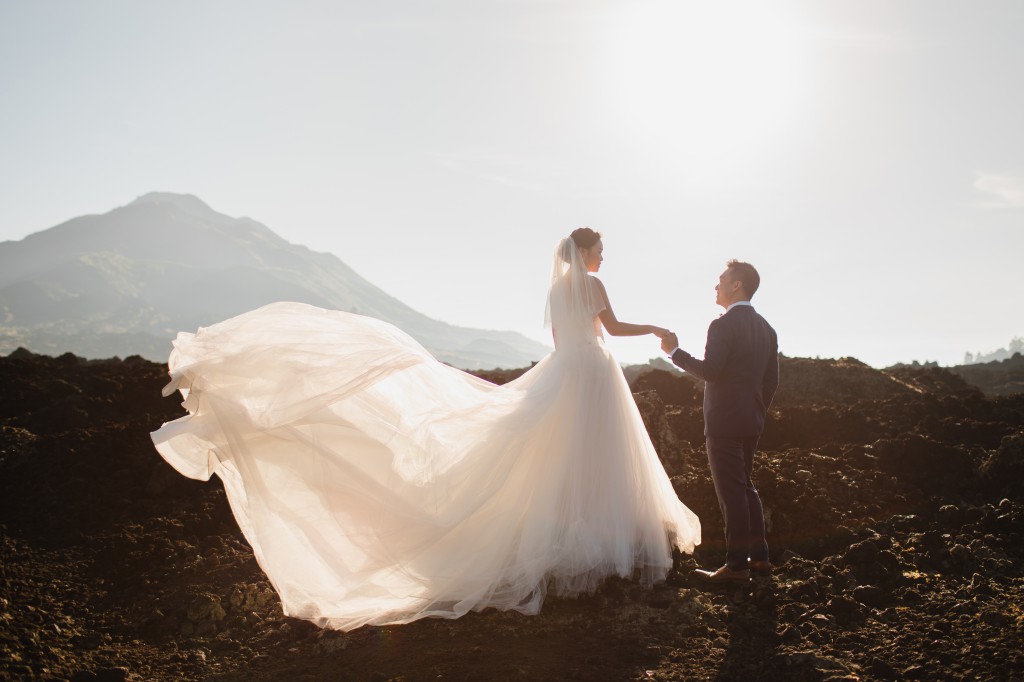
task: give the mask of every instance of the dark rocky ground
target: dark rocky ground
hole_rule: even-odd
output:
[[[153,450],[147,433],[182,412],[176,399],[160,399],[164,367],[138,359],[86,362],[69,355],[51,359],[17,352],[0,363],[0,679],[81,680],[566,680],[783,680],[1024,679],[1024,394],[988,397],[948,370],[903,368],[880,372],[853,360],[784,359],[781,388],[755,472],[766,506],[777,573],[743,588],[704,589],[688,577],[692,567],[716,567],[723,555],[721,523],[702,447],[699,385],[661,371],[637,379],[636,399],[680,497],[703,519],[705,542],[694,557],[680,556],[668,582],[649,591],[628,580],[608,580],[596,595],[576,600],[549,599],[538,617],[485,610],[454,621],[436,620],[338,633],[282,616],[275,596],[236,527],[218,480],[200,484],[177,475]],[[496,372],[487,377],[502,382],[516,373]]]

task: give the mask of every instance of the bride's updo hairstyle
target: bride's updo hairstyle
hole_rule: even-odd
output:
[[[571,243],[567,241],[563,244],[561,256],[566,263],[571,263],[572,255],[569,249],[571,249],[573,244],[580,250],[588,249],[595,245],[601,238],[601,234],[588,227],[581,227],[574,230],[570,235]]]

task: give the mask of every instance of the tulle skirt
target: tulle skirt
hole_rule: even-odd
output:
[[[336,629],[407,622],[429,616],[452,618],[488,607],[537,613],[548,590],[568,597],[592,591],[605,576],[638,576],[647,583],[663,579],[672,565],[671,544],[688,553],[701,540],[698,518],[679,501],[651,443],[621,370],[599,338],[556,350],[515,381],[500,387],[438,362],[412,338],[380,320],[293,303],[277,303],[177,338],[170,360],[171,382],[165,391],[182,390],[188,414],[151,434],[158,452],[183,475],[206,481],[215,472],[222,480],[235,518],[279,596],[285,613]]]

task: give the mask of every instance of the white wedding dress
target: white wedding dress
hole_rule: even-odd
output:
[[[417,342],[393,326],[372,318],[295,303],[276,303],[177,338],[169,362],[172,381],[165,391],[181,390],[189,414],[152,433],[157,450],[178,472],[201,481],[219,475],[235,517],[288,614],[335,630],[406,622],[429,616],[452,618],[489,607],[537,614],[547,591],[569,596],[590,592],[608,575],[638,576],[647,583],[663,579],[672,565],[671,544],[688,553],[700,542],[700,522],[678,499],[652,445],[621,370],[604,345],[597,316],[600,306],[586,301],[587,315],[573,315],[581,296],[559,297],[558,292],[589,281],[578,262],[556,269],[549,308],[557,349],[512,383],[500,387],[438,362]]]

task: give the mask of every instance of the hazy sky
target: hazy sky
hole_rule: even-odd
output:
[[[68,1],[0,0],[0,240],[18,239],[82,214],[106,212],[152,190],[195,194],[221,213],[256,218],[290,241],[335,254],[371,281],[425,314],[460,325],[517,330],[543,341],[543,303],[555,241],[575,227],[586,224],[605,233],[604,281],[620,319],[676,328],[685,347],[700,355],[708,322],[718,314],[712,288],[727,258],[750,260],[764,280],[753,302],[779,331],[781,351],[792,356],[852,356],[878,366],[915,359],[959,363],[965,351],[989,351],[1024,333],[1021,293],[1024,228],[1024,3],[952,0],[804,2],[489,1]],[[658,354],[653,337],[609,342],[620,361],[641,361]]]

